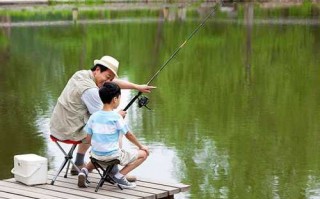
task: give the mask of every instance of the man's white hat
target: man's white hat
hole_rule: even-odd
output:
[[[106,67],[112,71],[116,77],[118,77],[117,73],[119,65],[119,62],[114,58],[110,56],[104,56],[99,60],[94,60],[94,66],[98,64]]]

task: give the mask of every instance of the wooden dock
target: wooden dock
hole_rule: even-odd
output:
[[[132,189],[127,189],[121,190],[117,187],[106,182],[96,193],[95,188],[100,178],[99,173],[90,173],[88,179],[90,182],[89,188],[79,188],[77,185],[77,176],[73,176],[69,175],[68,178],[64,178],[62,173],[57,179],[54,185],[49,185],[53,176],[53,172],[49,171],[48,174],[48,184],[28,186],[18,182],[13,178],[0,181],[0,198],[15,199],[45,198],[48,199],[86,199],[90,198],[103,199],[152,199],[165,198],[170,199],[174,198],[174,195],[183,192],[188,191],[190,186],[188,185],[157,182],[155,181],[138,179],[136,188]]]

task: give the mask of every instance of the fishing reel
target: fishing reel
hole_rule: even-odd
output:
[[[146,105],[149,103],[149,99],[145,96],[144,97],[143,95],[139,97],[138,100],[138,106],[139,108],[144,107],[145,107],[149,110],[152,110]]]

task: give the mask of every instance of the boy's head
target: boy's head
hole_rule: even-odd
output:
[[[119,102],[118,101],[121,100],[117,98],[121,95],[121,91],[120,88],[116,83],[112,82],[107,82],[103,84],[103,85],[99,90],[99,95],[104,105],[105,103],[110,104],[115,97],[117,101],[118,100],[117,107],[119,104]]]

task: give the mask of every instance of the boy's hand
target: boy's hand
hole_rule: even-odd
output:
[[[126,111],[121,110],[117,112],[123,117],[124,119],[127,113]]]

